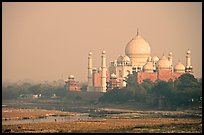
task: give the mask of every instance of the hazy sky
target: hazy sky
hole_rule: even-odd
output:
[[[81,81],[87,81],[87,56],[90,49],[93,54],[93,66],[97,68],[101,65],[101,53],[103,49],[106,50],[107,64],[111,61],[115,59],[121,54],[125,54],[125,47],[130,40],[135,36],[139,27],[139,34],[150,44],[151,50],[151,57],[156,55],[160,58],[163,53],[167,56],[170,50],[173,52],[173,58],[174,66],[179,60],[185,65],[185,58],[188,47],[191,51],[192,61],[195,77],[202,77],[202,2],[190,3],[155,3],[141,3],[137,2],[131,3],[73,3],[69,2],[65,3],[31,3],[16,3],[10,2],[8,3],[3,3],[2,37],[3,68],[2,66],[3,81],[9,80],[14,81],[29,79],[36,81],[41,80],[57,80],[61,78],[65,79],[71,74],[75,76],[76,80]]]

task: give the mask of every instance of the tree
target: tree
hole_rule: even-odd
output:
[[[138,84],[136,76],[132,75],[134,74],[129,74],[127,80],[127,87],[138,88],[139,84]]]
[[[146,91],[148,91],[152,89],[154,85],[154,84],[150,79],[147,79],[143,80],[143,81],[141,85]]]
[[[174,83],[176,88],[179,90],[183,90],[187,88],[193,88],[200,87],[200,86],[197,79],[191,74],[187,73],[182,75],[174,82],[176,83]]]
[[[42,93],[41,84],[35,84],[37,85],[33,85],[28,88],[28,91],[31,93],[37,95],[35,94],[39,94]]]
[[[171,95],[172,88],[170,84],[170,83],[164,81],[160,81],[151,89],[152,93],[155,93],[160,96],[164,96],[167,97],[170,93]]]
[[[103,96],[99,98],[99,101],[102,102],[124,102],[129,100],[130,98],[131,100],[132,94],[132,93],[125,88],[117,89],[119,88],[115,88],[105,93],[104,94]]]

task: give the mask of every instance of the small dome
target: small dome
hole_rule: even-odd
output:
[[[172,55],[172,52],[170,50],[169,55]]]
[[[175,72],[184,71],[185,73],[185,66],[180,62],[177,64],[176,64],[174,68]]]
[[[92,55],[92,52],[89,52],[89,55]]]
[[[153,71],[154,68],[152,62],[151,63],[150,61],[146,63],[143,68],[145,72],[146,71],[149,70]]]
[[[125,62],[130,62],[130,58],[128,56],[124,55],[122,61]]]
[[[152,61],[156,62],[160,60],[159,59],[157,56],[154,56],[152,59]]]
[[[92,70],[94,74],[97,70],[97,68],[94,68]]]
[[[187,54],[190,54],[191,53],[189,49],[188,48]]]
[[[122,64],[123,62],[130,63],[130,58],[128,56],[124,55],[120,55],[117,59],[118,64]]]
[[[168,59],[163,55],[162,58],[161,57],[157,63],[156,67],[159,69],[170,69],[171,65]]]
[[[72,79],[75,77],[72,75],[70,75],[69,78]]]
[[[107,52],[104,50],[103,49],[102,54],[105,54]]]
[[[123,60],[123,56],[121,55],[117,58],[117,62],[122,62]]]
[[[116,76],[113,72],[111,75],[111,78],[116,78]]]

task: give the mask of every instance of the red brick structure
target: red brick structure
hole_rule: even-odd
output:
[[[72,75],[70,75],[68,79],[68,81],[65,81],[66,85],[65,86],[66,90],[75,91],[82,91],[80,90],[81,88],[78,83],[80,82],[74,80],[74,76]]]
[[[121,81],[118,79],[117,78],[115,74],[112,74],[109,81],[107,85],[107,89],[108,91],[113,89],[114,88],[119,88],[120,86]]]

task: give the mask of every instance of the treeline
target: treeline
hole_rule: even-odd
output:
[[[28,82],[19,85],[15,84],[11,84],[7,86],[2,86],[2,99],[6,99],[19,98],[20,95],[25,95],[29,94],[36,95],[41,94],[43,98],[44,97],[50,97],[54,95],[52,94],[56,94],[57,96],[64,97],[66,96],[66,91],[63,85],[59,85],[55,86],[48,84],[37,84],[27,83]]]
[[[149,79],[143,81],[142,84],[138,84],[134,75],[129,75],[127,81],[127,86],[123,88],[119,89],[116,88],[105,93],[104,96],[99,99],[100,102],[120,102],[135,101],[140,102],[151,105],[152,106],[158,106],[161,102],[164,106],[169,107],[171,107],[186,106],[194,104],[200,104],[202,99],[202,79],[198,80],[191,74],[182,74],[177,80],[174,81],[170,80],[167,82],[159,80],[153,82]]]
[[[31,97],[25,95],[41,95],[41,98],[49,98],[53,96],[54,94],[58,97],[62,98],[65,97],[71,99],[80,99],[80,97],[78,96],[73,96],[73,94],[69,94],[71,93],[69,91],[65,89],[65,84],[62,83],[64,82],[59,82],[59,80],[57,84],[56,82],[50,83],[40,83],[36,84],[27,82],[19,84],[16,84],[2,85],[2,99],[9,99],[27,97]],[[82,83],[81,84],[81,91],[86,91],[87,86],[86,82]],[[22,96],[23,95],[25,96]]]

